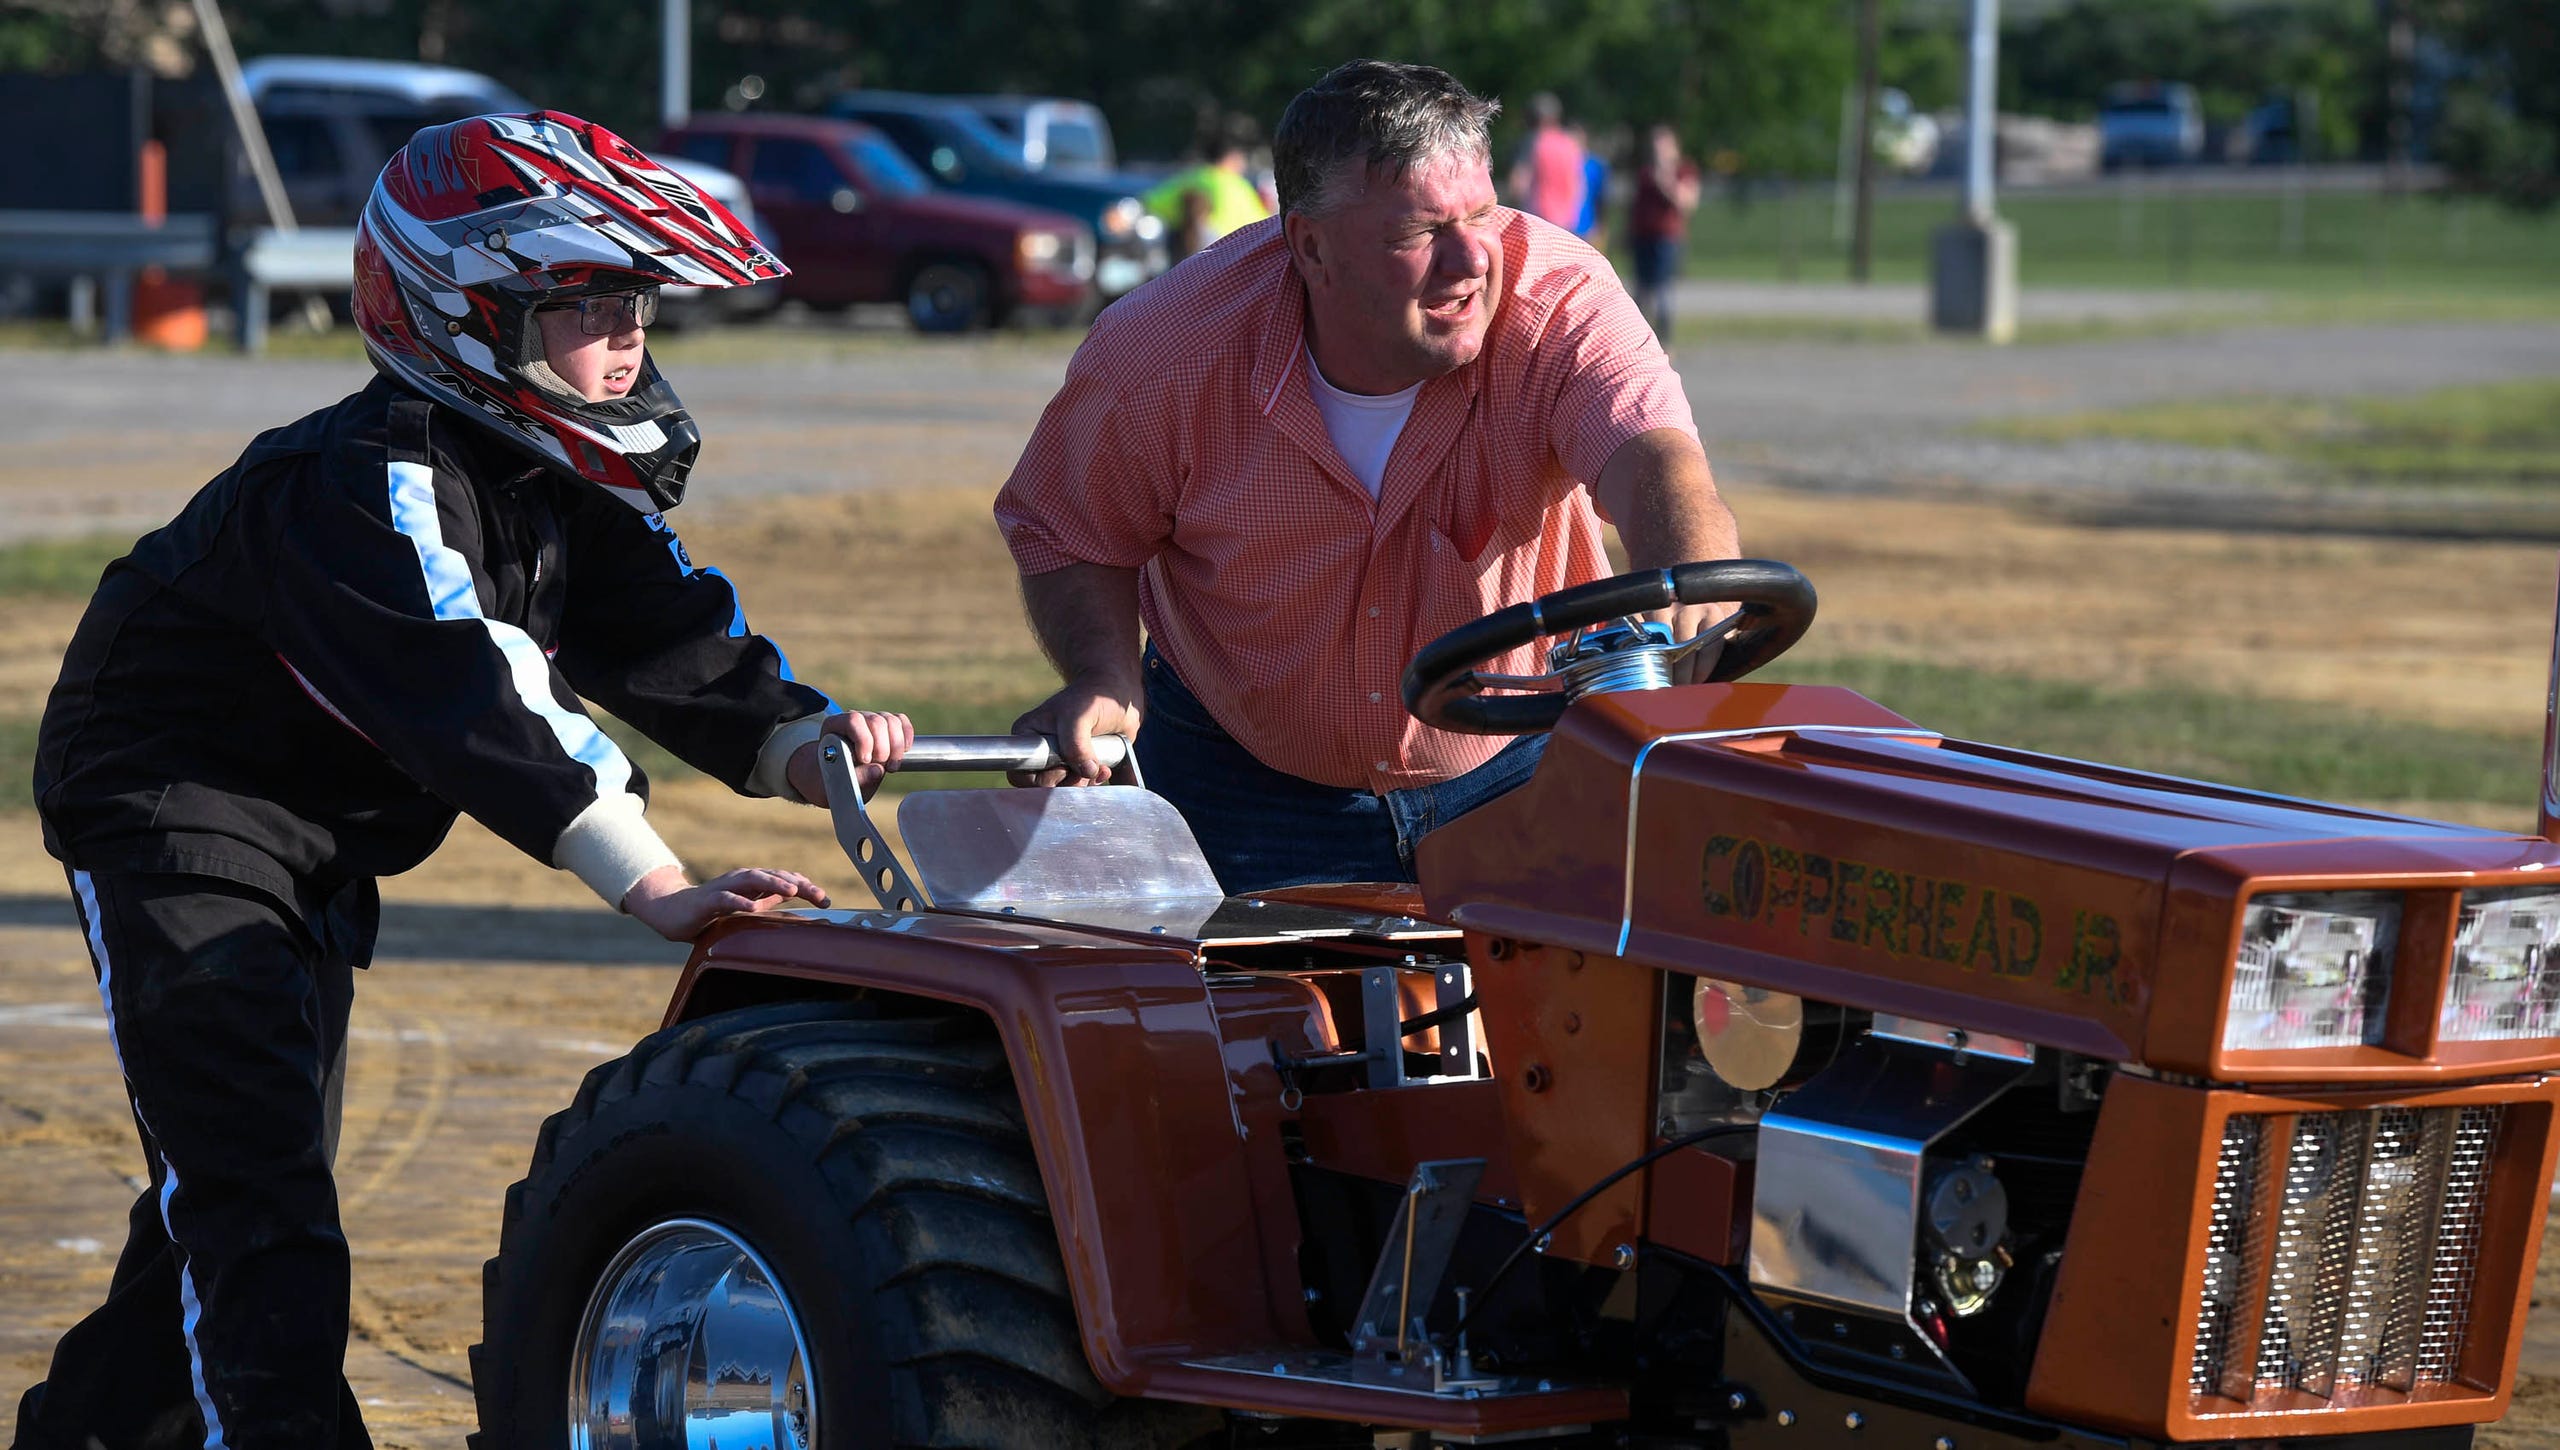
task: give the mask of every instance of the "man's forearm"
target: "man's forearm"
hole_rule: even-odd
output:
[[[1615,524],[1633,569],[1653,569],[1696,560],[1732,558],[1740,552],[1734,517],[1718,495],[1704,451],[1682,431],[1659,428],[1627,441],[1612,455],[1593,490],[1602,514]]]
[[[1065,681],[1107,687],[1124,699],[1134,698],[1141,685],[1137,569],[1079,563],[1046,573],[1023,576],[1021,583],[1027,617],[1043,650]]]

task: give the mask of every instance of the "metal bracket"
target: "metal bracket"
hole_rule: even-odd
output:
[[[1486,1166],[1484,1159],[1430,1161],[1416,1164],[1404,1198],[1390,1226],[1350,1335],[1355,1359],[1412,1362],[1431,1348],[1424,1327]]]
[[[1471,992],[1471,970],[1464,961],[1427,962],[1408,956],[1402,965],[1368,967],[1362,972],[1362,1008],[1364,1037],[1369,1049],[1368,1087],[1375,1088],[1403,1087],[1415,1083],[1477,1077],[1476,1032],[1473,1014],[1453,1012]],[[1399,972],[1431,971],[1434,978],[1434,1012],[1452,1012],[1437,1025],[1440,1036],[1439,1070],[1421,1078],[1407,1075],[1401,1031],[1403,1004]]]
[[[911,913],[930,908],[930,901],[913,880],[869,815],[849,755],[841,738],[829,734],[821,740],[820,760],[836,837],[884,911]]]

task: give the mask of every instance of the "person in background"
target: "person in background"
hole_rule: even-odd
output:
[[[1568,129],[1574,140],[1584,151],[1583,170],[1584,196],[1573,231],[1597,250],[1606,252],[1608,238],[1604,211],[1611,172],[1609,164],[1599,151],[1591,146],[1586,129],[1580,122],[1573,122]]]
[[[1551,93],[1540,92],[1531,99],[1532,128],[1519,150],[1510,177],[1510,191],[1520,209],[1567,230],[1573,232],[1582,213],[1585,191],[1584,148],[1564,126],[1560,100]]]
[[[1657,335],[1667,346],[1671,337],[1673,292],[1685,252],[1687,220],[1698,204],[1701,188],[1699,169],[1681,155],[1677,134],[1670,125],[1658,123],[1649,128],[1630,208],[1629,229],[1634,255],[1636,301]]]
[[[1149,211],[1163,221],[1171,237],[1176,261],[1231,233],[1273,214],[1248,172],[1257,135],[1250,120],[1232,116],[1220,127],[1206,161],[1179,172],[1148,192],[1143,199]]]

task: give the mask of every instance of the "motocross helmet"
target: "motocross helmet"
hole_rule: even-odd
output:
[[[535,309],[652,285],[731,287],[781,277],[788,271],[728,209],[605,129],[560,112],[483,115],[421,130],[385,165],[356,228],[354,319],[376,367],[551,465],[586,479],[647,513],[677,505],[700,445],[700,432],[646,351],[630,392],[607,401],[587,402],[549,367]]]

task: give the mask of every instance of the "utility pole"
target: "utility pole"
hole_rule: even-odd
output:
[[[2014,337],[2016,297],[2016,242],[2014,229],[1996,214],[1997,42],[1997,0],[1971,0],[1966,168],[1961,218],[1933,235],[1931,324],[1940,331],[1963,333],[2001,344]]]
[[[2386,121],[2384,194],[2387,199],[2395,198],[2407,189],[2411,159],[2411,111],[2416,34],[2408,0],[2382,0],[2386,45]]]
[[[1875,179],[1875,116],[1879,95],[1880,0],[1859,0],[1857,44],[1858,92],[1855,130],[1855,197],[1850,278],[1861,286],[1870,281]]]
[[[690,27],[689,0],[662,0],[662,61],[661,126],[672,128],[683,124],[689,117],[690,69]]]
[[[272,226],[278,232],[289,235],[297,233],[298,225],[260,120],[251,101],[217,0],[193,0],[193,6],[238,136]]]

